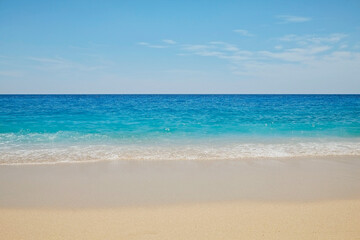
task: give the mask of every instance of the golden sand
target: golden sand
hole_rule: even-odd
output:
[[[219,161],[211,162],[111,162],[106,163],[27,166],[0,166],[0,239],[8,240],[95,239],[99,240],[124,239],[168,240],[255,239],[282,239],[351,240],[360,239],[360,159],[343,159],[314,159],[264,160],[244,162]]]
[[[320,240],[339,239],[353,240],[360,239],[360,200],[340,200],[336,201],[300,203],[260,202],[234,202],[179,205],[171,205],[139,207],[68,209],[0,209],[0,233],[1,239],[23,240],[32,239],[36,240],[67,239],[148,239],[160,240],[164,239],[181,240],[195,239],[199,240],[224,239],[312,239]]]

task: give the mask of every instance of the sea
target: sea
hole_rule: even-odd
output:
[[[199,160],[203,161],[218,160],[285,159],[322,157],[360,157],[360,95],[0,95],[0,165],[45,164],[109,161],[166,161],[175,160],[184,161]]]

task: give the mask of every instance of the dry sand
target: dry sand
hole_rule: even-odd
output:
[[[197,239],[340,239],[360,239],[360,160],[355,158],[312,160],[299,159],[270,161],[266,160],[237,162],[116,162],[85,164],[66,164],[42,166],[0,166],[0,239],[32,239],[36,240],[63,239]]]
[[[0,229],[1,239],[34,239],[38,240],[65,239],[150,239],[158,240],[167,239],[195,239],[199,240],[222,239],[312,239],[320,240],[341,239],[351,240],[360,239],[360,200],[341,200],[337,201],[303,203],[247,202],[211,203],[139,207],[76,209],[0,209]]]

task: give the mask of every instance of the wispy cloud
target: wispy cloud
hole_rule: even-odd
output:
[[[215,45],[221,46],[223,49],[223,50],[231,52],[235,52],[239,51],[239,48],[233,44],[230,44],[225,42],[217,41],[212,41],[214,42],[210,42],[210,44]]]
[[[176,41],[169,39],[165,39],[161,41],[167,44],[172,44],[170,45],[176,44]]]
[[[332,44],[340,42],[342,40],[348,36],[348,35],[341,33],[335,33],[328,35],[324,36],[308,35],[298,35],[292,34],[286,35],[278,39],[281,41],[284,42],[292,42],[296,43],[300,45],[315,44]]]
[[[181,50],[185,50],[188,54],[201,56],[212,57],[216,57],[222,59],[226,59],[231,62],[236,61],[247,60],[252,53],[251,52],[242,50],[238,47],[236,45],[225,42],[218,41],[214,41],[206,44],[184,45],[183,46]]]
[[[168,48],[168,46],[162,45],[156,45],[145,42],[138,42],[138,45],[147,46],[145,47],[154,48],[160,48],[158,49],[164,48]]]
[[[288,15],[279,15],[275,17],[279,19],[283,21],[280,23],[300,23],[307,22],[313,20],[309,17],[298,16]]]
[[[341,74],[345,74],[351,69],[356,68],[356,64],[360,64],[360,53],[357,52],[345,51],[346,41],[347,35],[342,33],[335,33],[326,35],[288,35],[275,39],[275,43],[273,47],[269,49],[248,51],[240,46],[242,45],[221,41],[210,41],[205,43],[195,44],[185,44],[177,43],[174,47],[179,51],[175,54],[182,57],[199,56],[203,57],[216,58],[223,61],[228,65],[230,71],[234,74],[249,78],[271,79],[278,82],[282,80],[291,78],[293,73],[297,73],[296,80],[301,81],[300,75],[303,79],[328,78]],[[331,74],[327,74],[327,68],[335,69]],[[341,66],[339,71],[335,70],[337,65]],[[324,74],[324,78],[321,74]]]
[[[58,57],[53,58],[33,57],[28,57],[27,59],[35,63],[35,67],[42,70],[54,70],[58,71],[61,70],[70,69],[78,71],[92,71],[106,68],[106,66],[102,64],[96,63],[88,64],[80,63],[62,58]]]
[[[214,46],[205,44],[184,44],[186,45],[181,45],[183,46],[182,49],[191,51],[195,51],[206,50],[210,49],[215,48]]]
[[[319,47],[315,47],[297,48],[285,49],[284,51],[278,52],[264,51],[260,51],[258,52],[259,56],[261,56],[269,58],[275,60],[275,59],[284,61],[285,62],[293,62],[304,63],[307,61],[312,60],[318,57],[317,54],[319,54],[327,51],[331,49],[331,47],[329,46],[317,46]]]
[[[233,31],[243,36],[250,37],[254,36],[255,35],[246,30],[242,29],[237,29],[233,30]]]
[[[59,58],[46,58],[32,57],[28,57],[28,59],[34,61],[42,63],[60,64],[62,64],[66,63],[66,60]]]
[[[342,44],[341,46],[340,44],[340,49],[344,49],[349,47],[348,46],[347,44]]]
[[[260,62],[279,61],[293,63],[304,63],[307,61],[312,60],[318,57],[318,55],[330,50],[332,47],[327,45],[315,46],[310,46],[291,48],[277,48],[277,51],[249,51],[243,50],[239,47],[232,44],[221,42],[222,43],[216,42],[211,42],[206,45],[188,45],[182,49],[193,55],[211,57],[215,57],[226,60],[230,63],[238,66],[247,62]]]

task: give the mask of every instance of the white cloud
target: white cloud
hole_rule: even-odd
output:
[[[182,50],[184,50],[193,55],[203,56],[207,56],[220,57],[224,55],[221,51],[219,51],[218,47],[212,44],[203,44],[201,45],[183,45]]]
[[[218,41],[215,41],[208,43],[214,45],[218,45],[222,46],[222,49],[226,51],[232,52],[236,52],[239,51],[239,48],[234,45],[235,44],[231,44],[224,42]]]
[[[264,67],[269,75],[271,68],[280,70],[283,66],[288,69],[296,69],[297,72],[304,68],[309,69],[311,64],[317,67],[328,65],[328,61],[336,62],[347,61],[351,63],[354,53],[342,51],[341,52],[336,49],[342,49],[343,42],[341,41],[348,36],[341,33],[335,33],[327,35],[287,35],[279,39],[282,45],[276,45],[274,51],[269,50],[251,51],[242,50],[238,45],[220,41],[213,41],[206,44],[188,45],[184,46],[180,49],[186,51],[186,56],[193,55],[212,57],[224,60],[228,63],[230,68],[233,73],[249,76],[258,76],[256,71],[265,72]]]
[[[167,48],[167,46],[159,45],[148,45],[148,47],[153,48]]]
[[[348,36],[346,34],[336,33],[337,34],[332,34],[326,37],[317,37],[319,38],[313,37],[315,38],[309,39],[314,43],[324,43],[322,42],[336,43],[342,40]]]
[[[360,65],[360,53],[352,52],[334,52],[325,56],[309,60],[302,64],[281,63],[267,62],[255,62],[249,63],[239,66],[236,73],[242,76],[242,78],[249,79],[253,82],[255,91],[261,92],[262,91],[275,93],[279,92],[302,93],[355,93],[359,89],[358,84],[358,77],[360,74],[360,68],[356,67]]]
[[[215,47],[211,45],[201,44],[185,44],[187,45],[183,45],[182,49],[184,50],[191,51],[198,51],[202,50],[215,48]]]
[[[45,63],[51,63],[62,64],[66,62],[66,61],[60,58],[46,58],[32,57],[28,57],[28,59],[38,62]]]
[[[74,68],[78,67],[78,64],[61,58],[52,58],[34,57],[29,57],[26,59],[30,60],[35,63],[35,67],[39,69],[55,70],[59,70],[66,69]]]
[[[193,45],[187,45],[181,48],[190,54],[194,55],[214,57],[227,60],[232,64],[241,64],[245,61],[282,61],[294,63],[303,63],[309,60],[315,59],[319,55],[323,54],[332,49],[332,45],[307,45],[303,47],[298,47],[286,48],[278,46],[275,52],[269,51],[248,51],[242,50],[236,45],[224,42],[210,42],[209,44]]]
[[[311,20],[311,18],[309,17],[296,16],[290,15],[280,15],[276,16],[277,18],[282,20],[282,23],[298,23],[307,22]]]
[[[348,45],[346,44],[342,44],[342,46],[341,44],[339,48],[342,49],[348,48]]]
[[[161,41],[167,44],[172,44],[170,45],[176,44],[176,41],[168,39],[165,39]]]
[[[267,57],[272,59],[276,59],[288,62],[298,62],[303,63],[310,60],[317,58],[317,54],[324,52],[332,48],[328,46],[319,46],[317,47],[296,48],[286,49],[281,52],[277,52],[263,51],[257,52],[262,56]]]
[[[176,55],[187,57],[196,55],[197,56],[216,58],[225,62],[234,76],[239,75],[241,79],[257,80],[261,79],[264,89],[258,91],[277,92],[275,86],[295,92],[314,92],[314,89],[322,89],[320,84],[327,85],[327,79],[331,79],[333,86],[332,91],[337,92],[335,81],[338,82],[346,76],[348,80],[348,85],[356,88],[357,76],[360,75],[360,69],[356,70],[360,64],[360,53],[357,52],[345,51],[346,45],[344,40],[348,35],[340,33],[335,33],[326,35],[287,35],[278,39],[278,43],[273,50],[246,51],[239,45],[222,41],[212,41],[202,44],[183,44],[175,45],[180,52]],[[259,84],[255,84],[253,89],[259,89]],[[319,85],[315,88],[312,88],[314,82]],[[344,87],[342,91],[346,92],[348,88]],[[299,86],[299,81],[302,88],[298,88],[293,86]],[[272,85],[272,81],[277,84]]]
[[[103,62],[100,64],[99,62],[90,64],[85,64],[76,62],[62,58],[59,57],[53,58],[31,57],[26,58],[30,60],[35,63],[35,67],[40,70],[52,71],[53,70],[57,71],[66,69],[70,69],[78,71],[92,71],[106,68],[106,67]]]
[[[255,35],[246,30],[242,29],[236,29],[232,31],[234,31],[234,32],[238,33],[243,36],[250,37],[254,36]]]
[[[155,45],[145,42],[138,42],[138,45],[147,46],[145,47],[154,48],[160,48],[158,49],[164,48],[168,48],[168,46],[160,45]]]
[[[330,34],[325,36],[307,35],[298,35],[292,34],[286,35],[278,39],[281,41],[284,42],[290,42],[295,43],[299,45],[319,44],[334,44],[339,42],[348,36],[348,35],[340,33],[333,33],[335,34]]]

